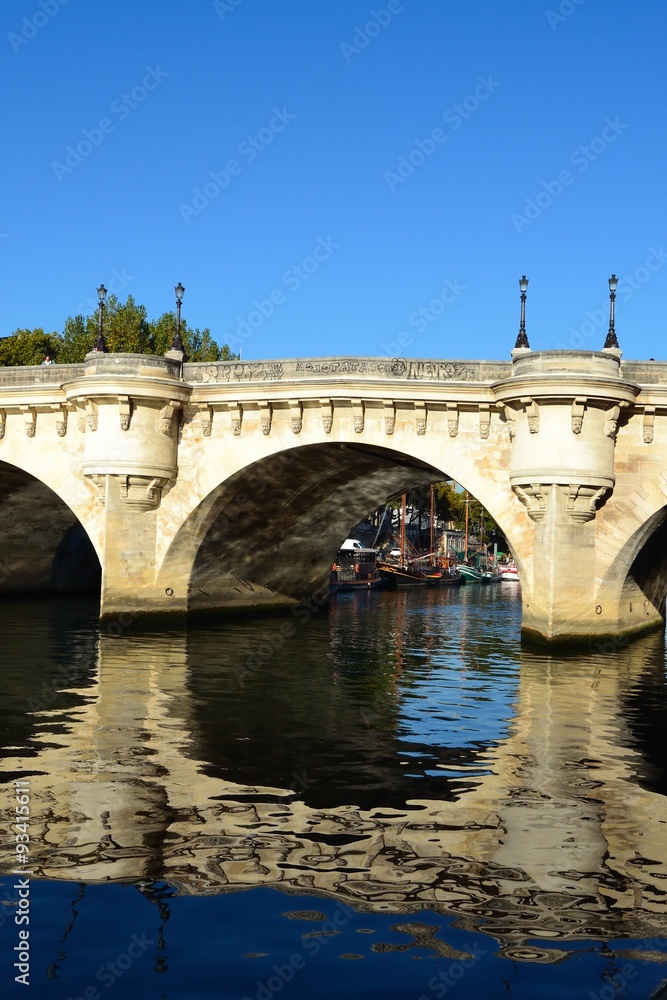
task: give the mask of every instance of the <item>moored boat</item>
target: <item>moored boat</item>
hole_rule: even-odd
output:
[[[500,577],[502,581],[520,582],[518,570],[515,564],[512,562],[500,566]]]
[[[381,560],[378,563],[379,572],[383,585],[388,589],[425,586],[427,585],[427,579],[425,573],[413,565]]]
[[[439,556],[433,552],[425,554],[410,561],[410,565],[417,567],[423,572],[428,586],[454,586],[463,584],[465,580],[455,559]]]
[[[380,588],[382,582],[378,567],[376,550],[357,546],[353,547],[342,547],[338,552],[334,561],[330,575],[330,590],[337,592],[374,589]]]
[[[461,575],[465,578],[466,582],[475,583],[480,583],[484,581],[483,573],[474,567],[463,564],[462,563],[459,567]]]

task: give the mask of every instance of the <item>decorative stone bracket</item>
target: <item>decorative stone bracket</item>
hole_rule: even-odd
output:
[[[584,416],[587,402],[587,397],[576,397],[573,401],[571,409],[571,429],[574,434],[579,434],[582,432]]]
[[[139,510],[152,510],[160,505],[162,489],[168,482],[168,478],[129,475],[119,476],[120,484],[120,499],[129,506]]]
[[[547,495],[548,487],[537,484],[526,484],[522,486],[514,485],[512,489],[526,508],[529,516],[534,522],[538,522],[544,519],[547,508]]]
[[[606,411],[605,430],[605,434],[610,438],[615,439],[617,433],[619,420],[622,409],[627,408],[627,403],[621,402],[620,404],[612,407]]]
[[[234,436],[240,436],[243,416],[243,409],[241,404],[237,403],[229,403],[228,407],[231,419],[232,432]]]
[[[25,432],[28,437],[31,438],[35,437],[37,416],[36,410],[34,407],[26,406],[22,406],[20,409],[24,417]]]
[[[578,523],[585,523],[593,519],[596,513],[598,504],[605,496],[609,492],[608,488],[573,484],[561,488],[566,495],[566,510],[572,520]]]
[[[0,409],[0,439],[4,438],[6,429],[6,412],[4,409]]]
[[[207,404],[198,404],[198,412],[204,438],[205,437],[210,437],[212,428],[213,412],[213,408]]]
[[[261,431],[265,435],[269,435],[271,430],[272,418],[272,407],[270,401],[262,401],[259,403]]]
[[[489,404],[480,403],[479,408],[479,428],[480,438],[484,440],[488,439],[490,430],[490,420],[491,422],[490,408]]]
[[[294,434],[300,434],[302,429],[303,411],[301,402],[297,400],[290,400],[289,403],[290,412],[291,428]]]
[[[91,431],[97,431],[98,427],[98,405],[92,400],[87,398],[86,405],[86,409],[87,425]]]
[[[648,444],[652,443],[654,436],[655,412],[655,406],[644,406],[643,425],[643,439],[644,443]]]
[[[101,504],[105,505],[106,499],[106,476],[99,474],[94,474],[86,476],[94,485],[97,491],[97,498]]]
[[[159,431],[166,436],[170,436],[171,434],[174,415],[179,413],[181,405],[180,401],[176,400],[170,400],[160,409],[159,420]]]
[[[537,434],[539,431],[539,414],[540,408],[538,403],[530,397],[522,397],[521,402],[527,417],[528,425],[530,434]]]
[[[77,426],[80,433],[85,433],[86,427],[86,413],[85,400],[80,399],[76,401],[77,422]]]
[[[416,401],[414,405],[415,409],[416,433],[421,436],[425,434],[427,422],[427,411],[426,404],[422,402]]]
[[[132,408],[132,403],[129,396],[119,396],[118,399],[120,427],[123,431],[129,430],[131,420]]]
[[[501,406],[501,411],[504,420],[507,425],[510,440],[513,440],[516,434],[517,426],[516,411],[507,405]]]
[[[364,429],[365,418],[364,407],[364,402],[360,399],[352,399],[353,417],[353,427],[355,433],[362,433]]]
[[[570,519],[576,523],[582,524],[594,519],[599,502],[610,492],[610,487],[576,484],[554,486],[553,484],[533,484],[512,485],[512,489],[526,508],[529,516],[534,522],[542,521],[546,515],[548,503],[551,491],[556,487],[565,498],[565,510]]]
[[[385,433],[388,435],[393,435],[395,430],[396,408],[393,400],[384,400],[383,407],[384,405]]]
[[[67,408],[61,404],[56,404],[51,406],[51,410],[55,416],[56,432],[59,437],[65,437],[67,429],[68,413]]]
[[[155,509],[159,506],[163,487],[170,481],[166,478],[136,475],[118,475],[108,476],[101,474],[94,474],[87,477],[94,485],[97,491],[97,498],[102,504],[106,504],[106,495],[107,479],[118,480],[121,501],[137,511],[146,511]]]
[[[329,399],[321,399],[320,404],[323,427],[326,434],[331,433],[333,422],[333,402]]]
[[[457,436],[459,427],[459,413],[457,404],[453,402],[447,402],[446,405],[449,436],[453,438]]]

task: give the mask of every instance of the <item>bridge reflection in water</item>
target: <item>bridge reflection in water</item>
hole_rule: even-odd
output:
[[[61,622],[29,625],[35,643],[31,665],[11,663],[5,679],[10,717],[21,721],[5,754],[5,776],[30,776],[32,865],[37,877],[81,882],[166,880],[184,894],[209,895],[261,885],[339,899],[357,910],[417,915],[423,909],[456,915],[460,927],[493,935],[508,958],[550,962],[565,956],[574,940],[661,937],[667,925],[667,807],[664,761],[664,642],[652,634],[614,652],[557,657],[519,647],[519,604],[498,587],[458,594],[359,595],[294,625],[295,635],[284,636],[285,619],[275,618],[166,635],[102,635],[95,649],[84,631],[72,632]],[[7,649],[29,628],[9,607],[5,629]],[[13,856],[3,847],[3,871],[13,870]],[[2,842],[13,818],[4,813]],[[36,714],[19,717],[27,702]]]

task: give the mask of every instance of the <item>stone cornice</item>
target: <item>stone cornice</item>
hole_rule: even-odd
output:
[[[604,378],[597,375],[575,374],[568,371],[560,375],[554,373],[519,376],[497,383],[492,387],[498,402],[507,402],[531,395],[542,400],[566,400],[583,395],[591,399],[607,401],[634,403],[641,390],[640,386],[624,380],[615,378]]]
[[[189,398],[192,389],[188,384],[169,379],[140,376],[114,375],[87,375],[74,382],[66,383],[62,388],[66,399],[71,400],[83,397],[97,399],[108,397],[128,396],[135,398],[162,400],[171,397],[185,403]]]
[[[311,384],[290,381],[276,386],[263,383],[260,392],[256,386],[224,385],[209,384],[205,386],[198,385],[192,388],[192,404],[223,404],[233,400],[256,406],[262,398],[268,398],[273,402],[286,402],[296,397],[303,401],[317,401],[324,396],[334,401],[360,397],[366,400],[381,403],[390,396],[397,403],[413,404],[416,396],[414,385],[409,387],[401,383],[395,383],[388,387],[386,382],[358,382],[351,378],[336,384],[327,382]],[[489,385],[442,386],[430,385],[418,393],[419,399],[430,404],[446,406],[447,402],[455,402],[473,409],[481,404],[494,404],[495,397]]]

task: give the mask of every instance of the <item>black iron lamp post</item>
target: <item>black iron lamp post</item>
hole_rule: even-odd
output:
[[[614,349],[619,349],[619,345],[615,330],[615,305],[616,291],[618,284],[617,276],[613,274],[609,279],[610,299],[610,313],[609,328],[604,345],[605,349],[613,348]]]
[[[181,336],[181,308],[183,296],[185,289],[181,282],[174,289],[176,297],[176,331],[170,349],[172,351],[178,351],[182,353],[183,357],[183,361],[187,360],[185,349]]]
[[[103,353],[109,353],[103,331],[103,318],[104,308],[107,290],[102,283],[97,290],[98,300],[98,333],[93,346],[93,351]]]
[[[524,274],[519,281],[519,285],[521,293],[521,311],[520,328],[515,345],[515,349],[523,348],[524,349],[530,349],[525,327],[525,307],[527,287],[529,282],[527,278]]]

